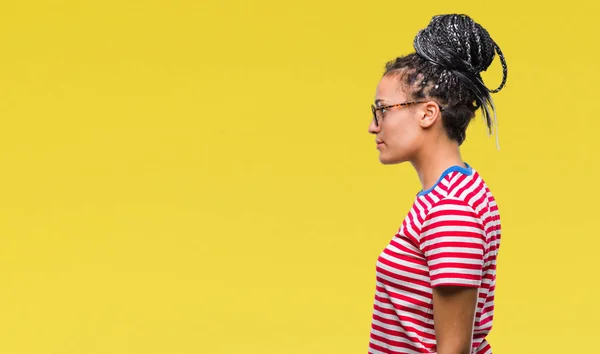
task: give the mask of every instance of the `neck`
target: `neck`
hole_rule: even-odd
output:
[[[417,173],[421,183],[423,191],[432,188],[445,170],[452,166],[457,166],[466,167],[461,157],[458,142],[447,139],[442,139],[430,144],[420,153],[418,157],[411,161],[411,162]]]

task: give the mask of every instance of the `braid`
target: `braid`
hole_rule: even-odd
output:
[[[401,73],[404,81],[410,88],[411,95],[415,98],[433,97],[438,99],[444,105],[443,122],[450,138],[455,139],[461,144],[465,140],[466,129],[477,109],[481,109],[490,135],[492,131],[492,114],[495,122],[495,108],[490,94],[498,92],[505,86],[507,75],[507,66],[503,53],[484,28],[466,15],[453,14],[434,16],[428,26],[417,34],[414,40],[415,53],[399,58],[386,65],[386,74]],[[480,73],[485,71],[493,61],[497,51],[504,71],[502,81],[497,89],[491,90],[486,87]]]
[[[500,91],[505,85],[507,78],[507,66],[505,58],[501,50],[498,45],[494,42],[494,46],[496,51],[497,52],[501,62],[503,73],[502,81],[500,85],[497,89],[491,90],[488,92],[492,93],[496,93]]]

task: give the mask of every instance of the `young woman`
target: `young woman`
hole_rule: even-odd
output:
[[[485,29],[465,15],[436,15],[427,27],[419,32],[414,40],[415,53],[400,57],[388,63],[384,74],[378,85],[369,132],[375,136],[380,161],[385,164],[411,162],[423,187],[398,231],[378,258],[376,270],[376,292],[372,320],[369,353],[427,353],[450,354],[467,353],[490,354],[492,350],[486,338],[492,326],[497,257],[500,240],[500,217],[494,197],[477,171],[461,160],[460,148],[468,125],[480,108],[491,134],[496,116],[490,94],[500,91],[506,82],[507,68],[503,54]],[[497,52],[501,62],[504,76],[500,87],[489,91],[480,75],[492,62]]]

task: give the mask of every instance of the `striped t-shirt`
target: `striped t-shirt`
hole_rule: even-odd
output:
[[[478,301],[475,315],[472,353],[488,354],[492,352],[486,338],[491,329],[494,310],[494,294],[496,274],[496,259],[499,247],[501,231],[499,213],[495,200],[487,186],[476,171],[467,164],[467,168],[454,166],[445,171],[434,187],[418,194],[412,207],[398,231],[377,259],[376,270],[376,287],[369,348],[369,353],[437,353],[433,315],[432,288],[437,286],[452,285],[478,288]]]

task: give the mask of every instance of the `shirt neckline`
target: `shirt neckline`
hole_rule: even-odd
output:
[[[423,196],[429,193],[434,190],[443,179],[449,174],[453,172],[459,172],[463,174],[468,176],[472,175],[473,171],[472,167],[464,161],[466,168],[461,166],[455,165],[448,168],[443,172],[436,183],[430,188],[426,190],[421,190],[418,194],[418,196]]]

